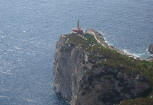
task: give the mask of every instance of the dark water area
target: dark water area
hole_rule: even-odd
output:
[[[118,48],[130,53],[134,54],[143,58],[150,56],[146,49],[150,43],[153,43],[153,1],[151,0],[94,0],[36,0],[1,0],[0,3],[0,105],[66,105],[64,101],[57,97],[53,89],[53,69],[54,51],[56,43],[59,37],[63,33],[69,33],[74,26],[79,17],[83,29],[92,28],[102,33],[108,43]]]

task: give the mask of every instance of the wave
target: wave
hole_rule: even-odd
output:
[[[128,55],[133,56],[137,58],[140,58],[141,56],[141,54],[133,53],[132,54],[129,50],[128,52],[128,49],[123,49],[123,52]]]
[[[5,99],[9,99],[9,97],[8,96],[4,96],[0,95],[0,100],[1,98]]]
[[[4,32],[0,30],[0,39],[2,39],[6,38],[6,36]]]
[[[24,33],[26,33],[26,30],[21,31]]]
[[[124,49],[120,48],[122,49],[118,49],[122,51],[127,55],[135,58],[140,58],[145,59],[149,58],[151,55],[153,58],[153,54],[150,54],[147,48],[146,51],[142,53],[137,53],[131,52],[127,49]],[[107,35],[103,34],[105,33],[99,30],[98,31],[98,32],[103,33],[102,36],[104,39],[105,43],[106,43],[110,46],[114,46],[113,43],[112,44],[109,40],[108,41],[106,37],[103,37]]]
[[[109,46],[113,46],[113,44],[109,42],[106,38],[104,38],[105,44],[106,42]]]
[[[153,54],[152,54],[148,51],[148,47],[146,50],[147,54],[150,54],[148,55],[153,56]]]
[[[127,49],[123,49],[123,52],[128,55],[130,55],[134,57],[139,58],[146,59],[150,57],[153,57],[153,54],[149,53],[146,49],[146,51],[142,53],[132,53]]]
[[[13,47],[17,50],[21,50],[23,48],[17,47],[19,46],[15,46]]]
[[[22,97],[23,100],[29,103],[37,103],[37,101],[33,99]]]
[[[8,72],[0,71],[0,73],[7,75],[13,75],[13,74],[7,71]]]

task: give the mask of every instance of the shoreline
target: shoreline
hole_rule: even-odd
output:
[[[140,56],[134,53],[132,53],[128,51],[126,50],[128,49],[120,49],[115,47],[111,44],[108,43],[108,41],[106,41],[103,35],[97,31],[93,29],[88,29],[84,32],[92,35],[93,35],[95,39],[96,39],[98,43],[105,47],[111,48],[112,49],[116,51],[121,54],[125,55],[129,57],[131,57],[137,60],[142,60],[143,62],[143,60],[147,61],[150,60],[148,61],[152,60],[153,60],[153,59],[152,56],[153,58],[153,55],[148,52],[148,51],[144,53],[147,53],[151,55],[146,58],[143,58]],[[150,58],[151,58],[152,58],[151,60]]]

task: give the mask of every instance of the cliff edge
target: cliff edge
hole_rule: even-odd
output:
[[[68,101],[72,105],[114,105],[118,104],[123,105],[153,105],[153,101],[152,97],[153,95],[152,89],[153,83],[153,62],[151,61],[141,60],[130,57],[126,55],[122,52],[111,46],[107,45],[104,40],[101,34],[94,30],[90,29],[81,34],[73,33],[66,35],[62,35],[56,45],[55,53],[54,70],[54,86],[57,93]],[[146,104],[139,104],[144,103]]]

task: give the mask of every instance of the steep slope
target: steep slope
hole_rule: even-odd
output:
[[[104,40],[99,33],[93,30],[87,30],[83,35],[72,33],[68,35],[62,35],[57,43],[55,52],[54,73],[55,78],[54,80],[54,84],[56,92],[64,98],[69,101],[71,105],[110,105],[117,104],[121,103],[121,105],[142,105],[140,104],[135,104],[135,103],[148,100],[152,104],[149,105],[153,105],[152,99],[153,73],[153,61],[138,60],[123,54],[123,52],[116,49],[111,46],[108,46],[104,41]],[[130,99],[136,99],[132,100],[132,104]],[[141,104],[144,105],[146,104]]]

